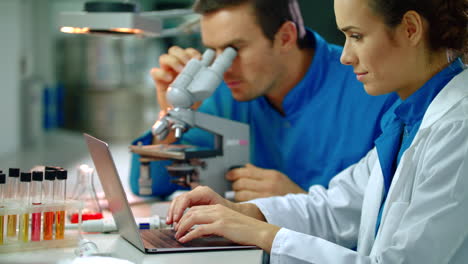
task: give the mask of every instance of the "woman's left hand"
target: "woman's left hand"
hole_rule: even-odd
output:
[[[215,235],[224,237],[239,244],[248,245],[254,245],[259,247],[268,252],[270,252],[274,238],[281,227],[273,225],[267,223],[245,215],[221,205],[218,204],[214,205],[209,205],[195,206],[189,209],[182,217],[175,227],[176,233],[175,237],[182,243],[185,243],[196,238],[209,235]],[[196,227],[192,229],[193,225],[197,225]]]

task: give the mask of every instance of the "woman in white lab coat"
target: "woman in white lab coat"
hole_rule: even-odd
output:
[[[368,93],[374,95],[396,92],[401,98],[386,115],[382,123],[383,135],[376,140],[376,146],[361,161],[338,174],[331,182],[328,189],[318,186],[311,187],[307,195],[291,195],[254,200],[248,203],[236,204],[222,198],[206,187],[199,187],[175,199],[169,209],[167,223],[175,223],[176,236],[182,243],[204,235],[217,234],[239,243],[255,245],[271,253],[271,263],[468,263],[468,71],[458,56],[465,54],[467,47],[467,0],[334,0],[337,24],[347,37],[341,62],[353,66],[357,76]],[[238,181],[247,185],[254,182]],[[191,207],[184,215],[184,209]]]

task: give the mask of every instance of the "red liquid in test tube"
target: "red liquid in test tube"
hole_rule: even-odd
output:
[[[42,204],[42,191],[43,171],[35,171],[32,173],[31,196],[31,202],[33,206]],[[31,233],[31,241],[41,241],[41,212],[32,212]]]

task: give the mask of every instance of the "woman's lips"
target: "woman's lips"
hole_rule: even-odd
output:
[[[357,80],[362,82],[365,77],[368,73],[366,72],[359,73],[355,72]]]

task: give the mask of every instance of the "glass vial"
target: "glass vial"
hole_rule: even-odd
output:
[[[62,202],[64,203],[66,199],[66,189],[67,171],[65,170],[59,170],[58,172],[57,170],[56,178],[54,186],[54,198],[55,202]],[[65,221],[65,212],[63,209],[62,211],[58,211],[54,214],[56,214],[55,222],[56,224],[55,233],[55,239],[64,239]]]
[[[4,208],[5,206],[6,186],[6,175],[0,172],[0,208]],[[4,243],[4,215],[0,215],[0,245],[3,245]]]
[[[54,184],[56,177],[56,170],[46,170],[45,172],[43,184],[43,202],[46,204],[50,204],[54,202]],[[44,212],[43,235],[43,240],[52,240],[54,232],[53,230],[55,213],[52,211]]]
[[[6,200],[13,202],[17,199],[19,182],[20,170],[19,168],[10,168],[9,171],[9,175],[7,183],[8,187]],[[7,237],[10,239],[16,239],[17,221],[17,215],[8,215],[7,224]]]
[[[33,171],[32,174],[31,193],[30,198],[32,206],[37,206],[42,204],[42,189],[43,175],[44,175],[42,171]],[[31,218],[32,216],[31,225],[31,241],[41,241],[41,224],[42,212],[33,212]]]
[[[30,204],[30,193],[31,173],[29,172],[22,172],[20,176],[20,180],[19,189],[18,195],[22,205],[28,207]],[[28,242],[29,240],[29,213],[24,213],[20,216],[19,227],[19,232],[18,239],[23,242]]]

